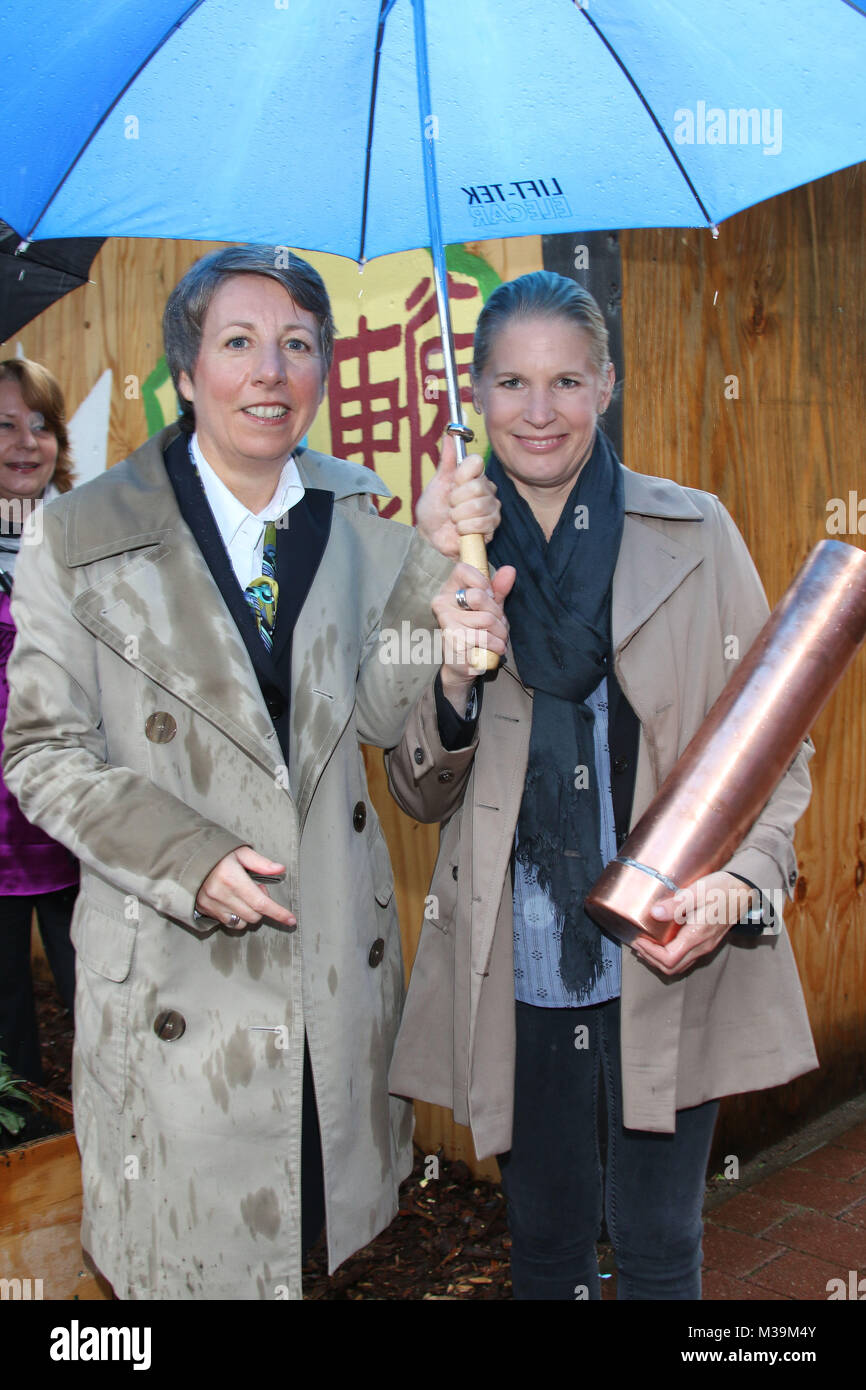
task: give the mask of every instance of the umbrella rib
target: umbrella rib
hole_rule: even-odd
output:
[[[372,150],[379,67],[386,20],[396,0],[381,0],[380,14],[377,31],[375,53],[372,73],[365,162],[358,263],[363,265],[365,247]]]
[[[29,241],[34,239],[34,233],[40,222],[94,139],[117,106],[142,71],[173,35],[206,0],[193,0],[181,17],[175,21],[144,58],[114,98],[97,123],[41,209],[25,238]]]
[[[710,215],[672,144],[649,103],[632,75],[612,45],[590,15],[584,6],[579,6],[585,20],[590,24],[617,64],[632,87],[651,119],[688,187],[695,199],[708,225],[713,226],[715,221]]]

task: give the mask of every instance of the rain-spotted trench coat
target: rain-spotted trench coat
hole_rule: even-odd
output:
[[[446,820],[390,1076],[392,1091],[451,1108],[457,1121],[471,1127],[478,1157],[505,1152],[511,1144],[515,1049],[511,856],[527,761],[532,702],[511,654],[507,665],[486,683],[476,740],[466,751],[446,752],[439,739],[432,698],[425,692],[409,720],[402,743],[387,757],[392,788],[404,809],[421,820]],[[612,587],[612,640],[615,674],[641,725],[632,813],[633,827],[685,748],[768,617],[766,598],[745,544],[728,514],[714,496],[623,469],[626,516]],[[639,1130],[671,1132],[676,1111],[718,1096],[778,1085],[818,1065],[790,942],[783,925],[779,936],[732,937],[681,977],[665,978],[623,950],[621,1040],[625,1125]],[[767,893],[792,892],[797,876],[792,829],[809,800],[808,745],[804,746],[726,867],[746,877]]]
[[[396,1214],[398,1185],[411,1168],[411,1108],[387,1096],[387,1069],[403,996],[401,949],[388,853],[368,792],[360,742],[395,745],[414,699],[434,675],[430,666],[384,664],[379,627],[433,627],[430,601],[453,566],[409,528],[371,514],[368,491],[387,491],[368,470],[306,450],[297,458],[303,482],[335,493],[330,537],[293,635],[290,766],[283,757],[246,649],[175,499],[161,455],[178,430],[173,425],[104,475],[45,509],[43,543],[22,548],[13,608],[19,636],[9,666],[11,695],[4,772],[25,814],[80,857],[83,876],[72,929],[79,961],[73,1105],[85,1187],[82,1242],[121,1298],[300,1298],[299,1155],[304,1029],[309,1039],[322,1136],[330,1268],[375,1236]],[[266,923],[241,934],[201,926],[192,916],[197,889],[218,860],[243,843],[288,866],[285,883],[269,890],[299,918],[295,932]]]

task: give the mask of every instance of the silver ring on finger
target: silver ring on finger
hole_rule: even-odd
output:
[[[237,913],[232,912],[227,919],[227,925],[231,927],[236,927],[240,924],[241,918]]]
[[[471,611],[471,608],[467,598],[465,589],[461,588],[456,593],[455,598],[458,605],[462,609],[466,611]]]

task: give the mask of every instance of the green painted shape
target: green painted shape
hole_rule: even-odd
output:
[[[446,270],[470,276],[475,279],[485,303],[493,291],[503,282],[494,268],[482,258],[470,252],[461,244],[453,244],[445,247]],[[492,454],[492,447],[489,442],[485,454],[485,467]]]
[[[482,258],[470,252],[461,244],[454,244],[445,247],[446,269],[475,279],[485,303],[495,288],[502,282],[494,268]]]
[[[168,424],[158,394],[170,379],[170,374],[165,357],[163,355],[142,385],[142,395],[147,423],[148,435],[152,436]]]

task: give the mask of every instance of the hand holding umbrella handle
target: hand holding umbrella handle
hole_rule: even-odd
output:
[[[478,569],[485,577],[490,578],[484,537],[478,533],[460,536],[460,559]],[[486,648],[475,648],[471,664],[480,672],[497,669],[499,658],[495,652]]]
[[[460,559],[478,569],[485,577],[489,579],[489,568],[487,560],[486,547],[483,535],[477,534],[469,534],[460,536]],[[457,451],[458,462],[463,460],[466,455],[465,444],[474,438],[474,432],[462,423],[450,422],[445,432],[454,437]],[[495,670],[500,662],[497,654],[486,648],[476,648],[473,658],[472,665],[480,671]]]

